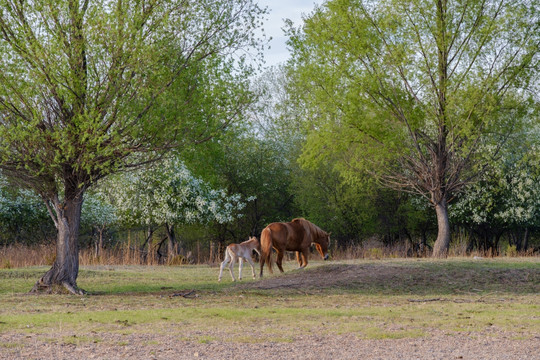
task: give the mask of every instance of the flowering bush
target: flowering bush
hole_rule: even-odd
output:
[[[120,220],[129,224],[142,225],[180,224],[206,223],[214,221],[222,224],[230,222],[240,215],[239,213],[246,205],[239,194],[228,195],[224,190],[213,189],[201,179],[194,177],[181,161],[177,159],[171,158],[150,167],[137,170],[108,180],[100,186],[100,192],[108,197],[117,210],[117,214]]]
[[[538,225],[540,210],[540,150],[537,146],[533,146],[519,159],[515,160],[515,154],[511,154],[501,159],[484,174],[480,181],[474,184],[460,197],[458,201],[451,205],[451,215],[453,220],[458,222],[479,225],[483,224],[498,225],[505,228],[520,227],[527,227]]]

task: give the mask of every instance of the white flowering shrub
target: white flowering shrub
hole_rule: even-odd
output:
[[[136,225],[187,224],[212,222],[225,223],[233,221],[246,204],[238,194],[229,195],[223,190],[213,189],[201,179],[194,177],[181,161],[177,159],[167,159],[148,168],[142,168],[108,180],[100,186],[100,191],[108,196],[117,211],[117,215],[121,221]]]
[[[55,233],[55,228],[47,212],[42,199],[33,192],[29,190],[16,188],[11,184],[0,174],[0,243],[22,242],[30,244],[49,240]]]
[[[465,193],[450,207],[452,220],[461,223],[476,225],[485,224],[504,228],[515,227],[527,227],[540,225],[540,154],[538,146],[532,146],[527,153],[519,159],[515,159],[515,153],[502,158],[497,165],[491,167],[489,171],[485,173],[480,181],[469,187]]]
[[[97,229],[104,229],[114,224],[118,218],[116,213],[117,211],[115,207],[108,201],[103,193],[98,191],[91,193],[86,193],[82,209],[81,220],[82,223]]]

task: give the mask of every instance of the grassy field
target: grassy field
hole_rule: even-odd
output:
[[[68,344],[110,342],[121,346],[121,334],[165,334],[184,340],[203,343],[215,340],[253,343],[271,340],[275,342],[292,342],[297,336],[350,334],[364,339],[394,339],[428,337],[434,332],[449,334],[467,333],[471,336],[488,336],[502,333],[513,339],[531,339],[540,335],[540,258],[502,259],[481,259],[455,258],[446,260],[402,260],[311,262],[306,270],[294,270],[295,263],[287,261],[285,274],[266,275],[263,280],[251,280],[249,266],[244,268],[244,281],[233,284],[227,271],[221,284],[217,282],[218,268],[203,265],[170,267],[120,266],[82,267],[77,284],[89,292],[88,296],[56,295],[31,295],[27,294],[38,277],[46,271],[46,267],[0,270],[0,350],[24,345],[24,336],[38,337],[41,341]]]

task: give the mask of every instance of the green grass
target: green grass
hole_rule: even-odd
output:
[[[265,341],[290,342],[300,335],[338,335],[351,334],[361,338],[388,339],[427,337],[436,330],[451,334],[466,334],[484,336],[494,330],[505,333],[512,338],[531,338],[540,333],[540,262],[538,258],[522,259],[493,259],[479,261],[470,259],[354,261],[325,263],[313,261],[305,271],[293,271],[294,263],[286,262],[286,273],[266,277],[277,285],[301,277],[312,280],[321,273],[336,271],[336,278],[347,272],[351,278],[318,286],[289,286],[264,289],[258,287],[259,281],[248,278],[237,285],[224,276],[222,283],[217,282],[218,268],[206,266],[151,267],[137,266],[106,266],[81,268],[78,285],[90,293],[86,296],[58,295],[27,295],[28,291],[47,268],[39,267],[0,270],[0,333],[38,336],[47,339],[53,334],[59,334],[54,341],[75,345],[101,341],[106,334],[169,334],[181,339],[204,343],[216,340],[256,343]],[[17,342],[4,342],[0,348],[20,346]]]

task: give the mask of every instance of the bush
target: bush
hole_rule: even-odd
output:
[[[509,257],[514,257],[518,256],[518,253],[516,245],[511,245],[509,244],[506,249],[506,256]]]

